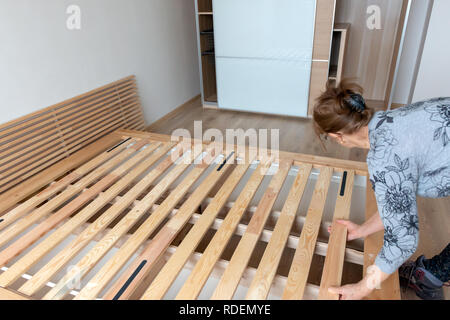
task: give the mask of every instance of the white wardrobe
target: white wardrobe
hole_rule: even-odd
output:
[[[218,101],[219,108],[266,113],[274,113],[293,116],[307,116],[307,111],[313,47],[315,12],[315,0],[213,0],[216,72]]]
[[[364,6],[359,6],[361,0],[288,0],[196,0],[199,58],[201,73],[203,107],[300,117],[307,117],[311,115],[315,99],[320,95],[329,79],[339,80],[344,72],[347,77],[353,75],[354,66],[350,63],[345,67],[343,63],[348,34],[352,35],[350,43],[355,49],[351,54],[356,60],[363,51],[356,46],[363,41],[360,37],[362,30],[351,30],[361,19],[353,21],[358,16],[364,20]],[[384,40],[386,32],[391,32],[394,38],[398,31],[392,29],[372,34]],[[394,43],[386,52],[386,62],[391,61],[395,52]],[[391,69],[396,69],[388,62],[384,67],[387,71],[379,72],[392,78]],[[391,24],[401,26],[398,15],[394,13]],[[394,11],[398,12],[405,0],[393,0],[397,3]],[[384,6],[392,11],[391,0],[385,0]],[[336,11],[342,21],[335,21]],[[380,95],[379,100],[384,100],[384,96]],[[372,80],[375,74],[371,73]]]

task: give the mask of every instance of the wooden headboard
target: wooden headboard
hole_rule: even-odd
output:
[[[134,75],[125,78],[96,89],[4,124],[0,125],[0,194],[67,157],[91,143],[120,128],[140,130],[145,129],[145,124]]]

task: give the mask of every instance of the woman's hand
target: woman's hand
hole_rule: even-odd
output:
[[[360,282],[355,284],[346,285],[341,287],[331,287],[329,288],[329,292],[335,294],[339,294],[339,299],[342,300],[360,300],[367,296],[371,293],[372,289],[370,289],[365,285],[363,281]]]
[[[362,237],[361,230],[361,226],[350,221],[346,220],[336,220],[336,222],[343,225],[347,227],[348,233],[347,237],[347,241],[350,241],[361,238]],[[328,227],[328,232],[331,233],[332,231],[332,226]]]
[[[372,291],[376,289],[380,289],[382,282],[386,280],[389,276],[389,274],[385,273],[376,265],[372,265],[367,268],[365,277],[359,282],[355,284],[346,285],[341,287],[331,287],[328,289],[330,293],[334,294],[338,294],[341,300],[360,300],[369,295]]]

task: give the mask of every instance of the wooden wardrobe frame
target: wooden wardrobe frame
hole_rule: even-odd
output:
[[[252,149],[227,146],[226,150],[214,143],[189,140],[175,141],[169,136],[139,131],[121,129],[109,134],[13,188],[0,195],[0,246],[8,244],[0,253],[0,299],[32,299],[85,246],[95,240],[97,245],[77,263],[77,267],[70,271],[44,295],[44,299],[60,299],[73,292],[64,287],[81,271],[85,275],[96,265],[101,263],[101,268],[77,294],[77,299],[96,299],[108,283],[113,285],[101,297],[105,299],[161,299],[183,267],[190,266],[192,272],[177,295],[177,299],[196,299],[210,276],[222,276],[212,299],[231,299],[239,281],[249,287],[247,299],[266,299],[271,288],[282,294],[283,299],[302,299],[305,293],[323,299],[339,299],[336,295],[328,294],[327,287],[341,284],[343,264],[345,260],[364,265],[364,272],[370,266],[382,245],[383,231],[365,239],[363,253],[346,247],[346,228],[333,222],[334,231],[328,243],[316,241],[331,178],[334,172],[343,172],[333,219],[344,219],[349,216],[353,182],[356,175],[367,177],[367,166],[363,163],[279,151],[279,160],[275,159],[272,151],[255,154],[253,159],[259,162],[234,203],[227,204],[228,198],[249,168],[249,161],[240,163],[235,160],[253,153]],[[291,235],[290,230],[312,169],[320,171],[300,236]],[[278,194],[292,165],[299,169],[273,231],[264,228]],[[278,168],[254,211],[248,224],[241,224],[240,220],[273,161],[277,161]],[[400,299],[399,279],[395,272],[369,299]],[[320,287],[308,284],[307,279],[313,254],[326,256]],[[297,248],[288,277],[279,276],[276,271],[284,246]],[[257,241],[261,239],[268,243],[257,269],[246,266]],[[236,234],[242,237],[230,261],[222,260],[221,255],[231,236]],[[366,219],[376,212],[376,204],[369,181],[367,181]],[[211,227],[217,231],[203,253],[195,252],[196,246]],[[178,160],[193,159],[202,153],[222,160],[215,163],[202,162],[195,164]],[[33,274],[26,273],[51,252],[51,260]],[[76,237],[69,245],[55,251],[55,247],[72,234]],[[101,262],[104,255],[112,247],[119,249],[108,261]],[[218,218],[218,212],[228,204],[229,210],[224,218]],[[190,170],[179,184],[172,185],[189,167]],[[120,277],[111,282],[128,261]],[[137,221],[139,227],[133,232],[128,232]],[[110,229],[109,224],[117,219],[117,223]],[[191,229],[184,229],[187,223],[192,224]],[[18,288],[13,284],[25,280]],[[131,256],[140,248],[136,259]],[[190,189],[198,181],[198,187]]]

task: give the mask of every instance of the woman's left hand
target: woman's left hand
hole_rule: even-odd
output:
[[[329,292],[335,294],[339,294],[340,296],[340,300],[360,300],[370,294],[372,290],[367,288],[367,287],[363,282],[359,282],[359,283],[347,285],[340,287],[331,287],[329,288]]]

